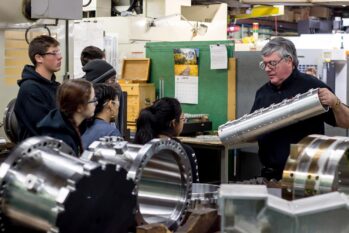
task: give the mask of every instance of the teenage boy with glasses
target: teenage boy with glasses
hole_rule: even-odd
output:
[[[19,128],[18,136],[20,141],[30,137],[38,135],[36,127],[37,123],[45,117],[51,109],[56,108],[56,92],[59,84],[56,80],[55,72],[59,71],[61,67],[62,57],[59,46],[59,42],[50,36],[42,35],[35,38],[30,42],[28,52],[29,57],[33,65],[26,65],[22,72],[22,79],[18,80],[19,90],[14,110],[18,123]]]

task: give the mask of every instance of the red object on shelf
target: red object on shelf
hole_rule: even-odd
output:
[[[230,25],[232,26],[228,26],[227,31],[228,32],[236,32],[240,31],[241,27],[238,25]]]

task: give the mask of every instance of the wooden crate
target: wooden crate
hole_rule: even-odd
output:
[[[127,120],[128,124],[130,127],[131,131],[135,130],[135,127],[131,124],[135,122],[138,117],[140,110],[151,105],[155,100],[155,85],[150,83],[120,83],[122,90],[127,92],[128,93],[127,102]]]
[[[123,91],[127,92],[128,95],[127,100],[127,127],[132,131],[130,132],[135,132],[136,128],[136,124],[135,122],[139,115],[140,110],[151,105],[155,100],[155,85],[150,83],[146,83],[149,77],[150,59],[148,58],[139,58],[137,59],[124,59],[122,67],[122,72],[121,79],[118,81]]]
[[[122,69],[121,79],[118,81],[121,83],[145,83],[147,82],[149,77],[150,59],[148,58],[135,58],[131,59],[125,59],[123,60]]]

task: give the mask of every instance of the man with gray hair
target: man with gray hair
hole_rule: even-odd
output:
[[[312,88],[319,88],[319,97],[322,104],[331,107],[328,112],[274,131],[263,135],[258,138],[259,150],[258,154],[261,162],[264,167],[261,175],[268,179],[274,179],[278,180],[282,178],[282,173],[286,162],[290,152],[290,144],[298,143],[304,137],[311,134],[324,134],[324,122],[333,126],[345,127],[349,127],[349,117],[347,106],[341,104],[340,100],[335,96],[327,85],[318,79],[310,75],[302,73],[298,70],[298,60],[295,46],[291,41],[280,37],[271,40],[262,48],[262,60],[258,66],[267,73],[269,81],[257,90],[253,106],[251,112],[261,108],[265,108],[271,105],[293,97],[306,92]]]

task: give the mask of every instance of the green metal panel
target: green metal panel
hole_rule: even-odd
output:
[[[195,114],[196,113],[208,113],[210,119],[213,123],[213,129],[216,130],[219,126],[227,121],[227,82],[228,70],[210,70],[210,52],[209,45],[216,44],[223,44],[227,45],[228,57],[233,57],[234,47],[234,43],[231,41],[200,41],[198,42],[152,42],[146,43],[146,57],[151,58],[150,75],[150,82],[154,83],[156,87],[156,95],[159,96],[159,83],[161,79],[164,80],[164,96],[174,97],[175,91],[174,64],[173,49],[178,48],[199,48],[199,89],[198,104],[182,104],[183,112]]]

